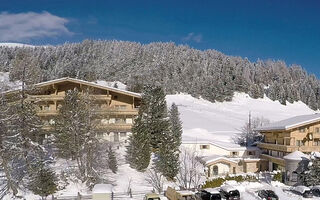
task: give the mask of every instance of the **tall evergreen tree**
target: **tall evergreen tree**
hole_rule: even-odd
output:
[[[58,188],[57,187],[57,178],[55,174],[49,167],[44,165],[41,163],[39,163],[39,166],[35,166],[35,169],[37,169],[36,173],[33,173],[29,184],[28,187],[34,194],[41,196],[43,200],[46,199],[47,196],[56,192]]]
[[[179,169],[179,152],[180,154],[179,148],[181,144],[182,128],[182,124],[179,117],[178,107],[174,104],[172,104],[169,114],[169,121],[170,125],[168,131],[164,132],[158,151],[156,152],[155,165],[158,171],[162,173],[167,179],[173,180],[177,174]]]
[[[109,145],[108,150],[108,161],[109,169],[114,173],[116,173],[118,169],[118,164],[116,156],[114,151],[111,145]]]
[[[92,167],[95,151],[97,149],[98,141],[96,137],[95,128],[96,124],[95,123],[93,109],[93,105],[90,105],[93,101],[87,91],[80,93],[78,89],[74,88],[76,89],[67,91],[64,101],[55,120],[55,144],[58,148],[60,156],[66,158],[70,158],[77,161],[77,165],[82,179],[82,181],[86,181],[91,175],[92,177],[94,171]]]
[[[150,135],[149,130],[145,122],[144,122],[146,117],[144,113],[144,106],[140,106],[139,113],[137,117],[134,122],[132,129],[132,134],[129,136],[129,140],[128,138],[129,143],[127,147],[127,151],[126,158],[131,167],[138,170],[139,171],[143,171],[149,166],[151,155],[150,139]]]
[[[320,158],[314,155],[310,157],[312,158],[311,159],[309,165],[308,164],[307,169],[303,170],[302,175],[301,173],[300,177],[304,185],[309,186],[311,186],[320,185]]]

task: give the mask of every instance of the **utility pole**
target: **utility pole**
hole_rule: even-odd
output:
[[[251,111],[249,111],[248,127],[246,138],[246,145],[248,148],[249,142],[248,143],[249,135],[251,132]]]

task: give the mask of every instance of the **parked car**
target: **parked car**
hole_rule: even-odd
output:
[[[218,189],[214,188],[206,188],[208,189],[201,190],[197,193],[196,194],[195,196],[197,200],[221,200],[221,195]]]
[[[158,194],[152,193],[148,193],[150,194],[147,194],[144,196],[144,200],[160,200],[160,198]]]
[[[195,196],[193,192],[191,191],[185,190],[181,191],[177,191],[174,189],[170,187],[168,187],[165,193],[165,196],[170,200],[195,200]]]
[[[313,186],[311,189],[312,194],[317,197],[320,197],[320,185],[316,186]]]
[[[220,190],[220,193],[222,197],[223,198],[227,200],[240,200],[240,192],[235,188],[231,186],[222,186]]]
[[[309,187],[303,186],[295,186],[297,187],[292,187],[291,190],[296,193],[303,196],[305,198],[312,198],[313,196],[313,195]]]
[[[270,190],[259,190],[258,193],[258,195],[261,199],[266,200],[279,200],[279,198],[275,193],[274,191]]]

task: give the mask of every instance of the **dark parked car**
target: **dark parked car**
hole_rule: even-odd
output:
[[[313,197],[313,193],[311,192],[310,188],[309,188],[305,186],[297,186],[290,189],[293,191],[293,192],[303,196],[305,198],[311,198]]]
[[[319,197],[320,197],[320,186],[315,186],[313,187],[312,187],[311,191],[314,196]]]
[[[258,192],[258,196],[263,199],[266,200],[279,200],[278,196],[276,195],[274,191],[270,190],[259,190]]]
[[[240,192],[238,190],[231,186],[225,186],[221,187],[220,193],[222,197],[223,198],[227,200],[240,200]]]
[[[221,200],[221,196],[219,190],[211,188],[203,190],[202,190],[197,193],[196,194],[196,199],[199,200]]]

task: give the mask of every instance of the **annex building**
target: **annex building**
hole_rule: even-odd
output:
[[[285,159],[289,154],[297,151],[301,152],[305,154],[309,154],[312,152],[320,152],[320,114],[312,114],[308,115],[303,115],[294,117],[274,123],[255,129],[264,135],[264,141],[258,144],[258,146],[261,150],[261,155],[260,157],[268,162],[267,167],[269,171],[278,170],[285,171]]]
[[[54,116],[58,114],[67,91],[77,88],[81,94],[87,92],[94,101],[94,112],[97,116],[98,124],[97,126],[99,137],[115,142],[126,142],[128,134],[130,134],[134,118],[138,115],[138,110],[141,100],[141,95],[137,93],[131,92],[124,90],[95,83],[72,78],[62,78],[36,84],[35,84],[33,89],[27,92],[27,100],[32,102],[36,105],[37,115],[39,115],[44,122],[44,128],[49,130],[52,126]],[[20,89],[5,92],[5,96],[16,96]]]
[[[265,165],[261,164],[261,159],[259,158],[260,152],[257,147],[243,147],[239,145],[231,143],[224,142],[212,141],[185,140],[183,139],[182,143],[182,147],[190,150],[194,152],[198,152],[198,155],[206,166],[206,175],[208,178],[230,174],[249,173],[253,173],[258,172],[266,169],[260,169]]]

